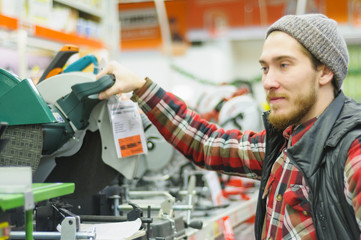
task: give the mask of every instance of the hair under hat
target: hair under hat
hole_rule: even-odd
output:
[[[317,59],[331,69],[334,74],[335,82],[338,89],[340,89],[343,81],[347,75],[349,56],[345,40],[338,31],[336,21],[332,20],[321,14],[306,14],[302,15],[287,15],[281,18],[269,27],[267,32],[267,36],[274,31],[281,31],[289,34],[297,40]]]

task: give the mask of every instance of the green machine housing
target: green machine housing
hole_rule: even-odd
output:
[[[74,136],[74,130],[72,126],[79,130],[85,129],[88,125],[88,119],[93,108],[100,100],[97,99],[96,94],[108,88],[113,85],[115,80],[113,75],[106,75],[96,81],[76,84],[71,87],[72,91],[68,94],[57,100],[57,105],[46,103],[40,94],[33,82],[29,79],[21,79],[17,76],[3,69],[0,69],[0,122],[6,122],[9,127],[18,125],[35,124],[41,124],[42,126],[44,139],[43,144],[43,155],[47,155],[52,153],[58,149]]]

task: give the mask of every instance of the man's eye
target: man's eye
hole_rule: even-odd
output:
[[[280,65],[282,67],[280,68],[285,68],[289,65],[285,63],[284,63]]]
[[[261,67],[261,69],[263,72],[267,72],[268,70],[268,68],[266,67]]]

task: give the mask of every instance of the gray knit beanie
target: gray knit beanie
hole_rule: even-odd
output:
[[[267,32],[267,36],[274,31],[282,31],[289,34],[301,43],[313,56],[332,70],[336,81],[337,88],[340,89],[343,81],[347,75],[349,56],[345,40],[338,31],[336,21],[332,20],[321,14],[305,14],[303,15],[287,15],[281,18],[269,27]]]

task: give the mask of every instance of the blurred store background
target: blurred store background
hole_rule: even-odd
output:
[[[266,103],[261,81],[261,69],[258,62],[268,26],[276,20],[287,14],[322,13],[338,22],[340,30],[347,42],[350,55],[349,73],[343,85],[344,93],[361,102],[361,0],[156,0],[152,1],[140,0],[0,0],[0,67],[23,78],[29,78],[36,84],[54,57],[64,45],[74,45],[79,47],[79,52],[70,57],[64,68],[82,57],[91,54],[97,58],[99,66],[89,66],[83,71],[94,72],[94,68],[101,68],[112,60],[119,61],[143,77],[148,77],[183,99],[193,109],[201,114],[204,118],[214,122],[225,128],[251,129],[257,131],[262,129],[260,112],[269,109]],[[169,150],[166,163],[155,161],[151,169],[154,173],[141,172],[153,189],[161,190],[174,188],[174,178],[168,185],[162,180],[170,180],[172,175],[179,171],[178,183],[184,175],[183,171],[188,167],[177,154]],[[219,175],[220,182],[224,190],[223,197],[236,201],[255,200],[254,195],[258,183]],[[244,212],[235,212],[230,214],[235,233],[236,239],[253,239],[253,222],[255,202],[251,206],[245,205],[249,212],[243,216]],[[220,229],[216,220],[208,233],[218,237]],[[203,233],[199,234],[195,233],[190,239],[205,239]],[[147,162],[158,156],[149,154]],[[237,192],[232,196],[231,191]]]
[[[149,76],[167,89],[179,94],[194,107],[199,99],[195,98],[194,90],[199,96],[200,86],[204,90],[226,84],[234,84],[246,82],[251,88],[259,104],[264,104],[263,90],[260,86],[260,73],[258,59],[268,25],[283,15],[292,13],[319,12],[337,20],[348,44],[351,58],[349,75],[343,87],[346,93],[360,101],[361,93],[359,89],[361,62],[360,58],[361,44],[361,0],[342,1],[332,0],[228,0],[219,1],[211,0],[171,0],[167,1],[115,0],[0,0],[0,52],[5,58],[0,59],[0,67],[7,69],[23,77],[31,77],[36,81],[57,51],[65,44],[72,44],[80,46],[80,55],[96,52],[103,65],[109,61],[115,59],[137,70],[140,75]]]

